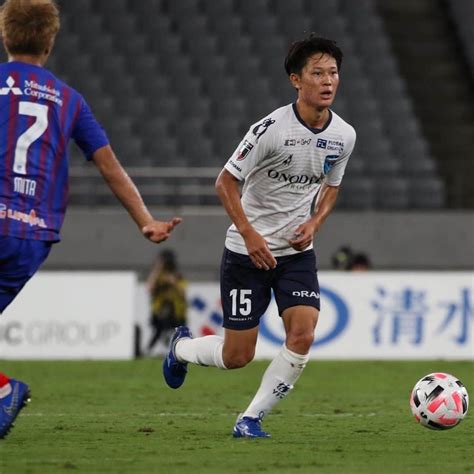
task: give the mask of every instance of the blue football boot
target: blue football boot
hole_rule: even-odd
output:
[[[261,422],[260,418],[242,417],[239,416],[233,429],[233,437],[238,438],[269,438],[272,436],[268,433],[261,430]]]
[[[181,362],[176,358],[175,351],[176,343],[180,340],[186,338],[192,338],[192,334],[187,326],[181,326],[176,328],[175,332],[170,342],[170,350],[163,362],[163,375],[165,380],[169,387],[176,389],[180,387],[184,382],[187,372],[187,362]]]
[[[30,400],[30,390],[28,385],[22,382],[10,378],[11,391],[9,395],[0,399],[0,439],[4,439],[13,426],[14,421],[21,410]]]

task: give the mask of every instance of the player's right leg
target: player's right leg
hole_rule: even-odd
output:
[[[248,256],[234,253],[226,249],[223,256],[221,270],[221,296],[222,300],[225,332],[224,337],[214,335],[197,338],[193,338],[188,328],[182,326],[177,329],[171,341],[169,354],[164,362],[163,369],[165,380],[170,387],[177,388],[182,385],[187,373],[187,364],[192,363],[200,365],[217,367],[223,369],[233,369],[243,367],[253,359],[258,332],[259,318],[265,311],[270,301],[271,276],[266,272],[255,267]]]
[[[187,372],[188,363],[204,366],[211,366],[223,369],[234,369],[243,367],[253,359],[258,331],[258,327],[240,331],[225,329],[224,337],[213,335],[193,338],[189,328],[180,325],[175,331],[170,343],[170,350],[163,363],[163,372],[166,383],[172,388],[179,388],[184,382]]]

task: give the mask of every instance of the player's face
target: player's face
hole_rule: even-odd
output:
[[[311,106],[320,109],[327,108],[333,103],[339,82],[339,74],[336,60],[331,55],[317,53],[309,58],[300,75],[296,75],[292,79],[293,85],[299,90],[299,98]]]

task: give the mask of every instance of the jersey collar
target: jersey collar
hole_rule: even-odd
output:
[[[329,126],[332,121],[333,116],[332,112],[329,108],[328,110],[329,114],[329,118],[325,124],[323,128],[313,128],[308,126],[302,119],[298,112],[296,105],[297,104],[293,102],[292,107],[295,115],[298,121],[306,128],[314,134],[318,134],[326,130]]]

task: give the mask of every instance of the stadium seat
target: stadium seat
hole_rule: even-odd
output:
[[[186,121],[187,120],[197,118],[204,122],[210,116],[211,106],[209,99],[205,98],[201,96],[189,95],[183,94],[180,98],[180,112]]]
[[[258,17],[263,18],[267,17],[270,11],[270,0],[252,0],[250,1],[244,1],[236,2],[236,4],[238,11],[243,17],[247,19],[253,17]]]
[[[172,120],[176,120],[179,115],[179,102],[177,98],[173,95],[157,95],[152,98],[149,98],[148,107],[153,116],[158,115]]]
[[[197,70],[199,75],[203,81],[203,89],[205,89],[210,96],[219,97],[219,91],[221,91],[227,86],[223,86],[222,83],[233,79],[227,76],[227,61],[225,57],[217,54],[209,55],[203,54],[193,62],[193,69]]]
[[[410,180],[410,202],[412,207],[416,209],[439,209],[446,206],[446,197],[444,184],[439,178],[428,178],[417,178]]]
[[[199,6],[200,0],[178,0],[180,1],[172,0],[168,0],[166,3],[167,10],[172,17],[176,19],[187,17],[196,17],[200,9]]]
[[[202,58],[210,59],[214,57],[217,53],[218,47],[218,41],[216,37],[208,35],[204,36],[200,36],[189,38],[186,43],[186,51],[191,57],[196,58],[196,62],[201,63]]]
[[[157,100],[168,97],[171,93],[169,83],[167,78],[157,73],[153,76],[153,81],[145,80],[143,78],[138,80],[137,85],[139,88],[139,92],[147,99],[149,111],[147,114],[147,118],[150,113],[156,114],[156,112],[159,112],[154,106]],[[133,72],[133,66],[132,69]]]
[[[220,38],[221,42],[224,46],[229,43],[234,39],[240,38],[242,35],[242,21],[240,17],[232,16],[234,17],[222,17],[214,18],[210,19],[210,26],[212,31]]]
[[[348,175],[342,182],[338,198],[337,207],[342,208],[358,210],[366,210],[373,209],[375,205],[375,199],[374,184],[372,180],[366,177],[359,177],[352,180]]]
[[[116,36],[115,44],[117,52],[125,56],[128,60],[144,54],[148,51],[148,41],[144,36],[137,33],[134,33],[131,37],[119,36],[121,35]]]
[[[132,74],[138,79],[140,83],[149,82],[154,82],[156,79],[156,77],[159,73],[159,66],[157,58],[151,54],[141,54],[131,57],[127,62],[127,67],[128,71]],[[146,80],[151,77],[153,77],[152,81]]]
[[[253,39],[254,43],[263,42],[265,41],[267,37],[272,36],[277,34],[279,30],[278,22],[273,16],[267,15],[262,17],[258,16],[254,16],[246,17],[243,21],[244,31],[250,34]]]
[[[394,210],[399,210],[408,209],[410,204],[409,188],[408,179],[394,177],[390,178],[384,177],[386,178],[381,177],[375,180],[376,200],[376,207],[381,209]]]
[[[205,12],[210,18],[219,19],[228,18],[232,16],[234,12],[234,0],[221,0],[217,1],[213,0],[205,0],[203,3],[203,7]]]
[[[151,166],[173,166],[175,162],[181,160],[178,150],[177,142],[172,136],[156,136],[145,136],[143,142],[143,155],[145,158],[147,164]]]
[[[123,17],[126,16],[128,8],[128,0],[113,0],[112,2],[108,1],[102,2],[94,2],[94,8],[103,15],[107,17],[112,17],[119,16]]]
[[[246,104],[244,99],[237,95],[226,97],[214,102],[211,109],[213,117],[218,120],[225,120],[229,118],[237,118],[241,120],[248,115],[247,114]]]
[[[175,23],[178,30],[184,39],[191,41],[198,38],[207,36],[209,27],[207,17],[203,15],[197,15],[193,16],[186,16],[178,18]]]

